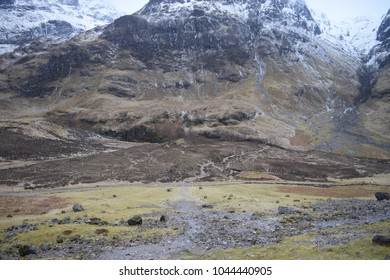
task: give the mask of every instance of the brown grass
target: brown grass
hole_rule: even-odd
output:
[[[355,185],[353,186],[327,187],[325,188],[318,187],[294,186],[293,187],[289,186],[282,186],[278,188],[278,192],[298,194],[309,196],[315,196],[335,198],[353,198],[370,197],[374,198],[375,192],[380,191],[389,191],[384,187],[365,186],[359,185]]]
[[[67,207],[69,203],[67,203],[65,199],[55,196],[0,196],[0,216],[5,216],[10,215],[14,216],[29,215],[37,215],[44,214],[54,209],[59,209]]]

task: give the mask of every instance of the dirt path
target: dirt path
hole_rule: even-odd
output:
[[[157,244],[142,245],[133,247],[114,249],[99,256],[98,259],[109,259],[113,260],[134,259],[141,260],[174,259],[185,251],[197,252],[198,253],[202,251],[194,241],[198,233],[204,231],[204,225],[202,226],[197,218],[199,216],[205,214],[200,207],[196,205],[195,200],[196,200],[191,191],[191,188],[186,183],[181,183],[179,186],[180,199],[172,205],[172,210],[176,213],[174,217],[169,217],[169,223],[176,225],[181,229],[181,234],[165,238],[161,243]]]
[[[181,255],[201,254],[210,250],[214,250],[232,248],[236,246],[250,246],[255,244],[267,244],[275,241],[275,233],[279,227],[279,222],[272,219],[267,219],[251,220],[250,213],[229,213],[212,210],[209,206],[202,205],[201,200],[193,195],[191,185],[193,184],[179,183],[179,193],[180,197],[178,201],[172,204],[172,213],[176,213],[168,220],[169,226],[178,228],[180,233],[176,235],[168,237],[158,244],[153,244],[122,248],[113,248],[99,256],[98,259],[128,259],[145,260],[168,259],[179,259]]]

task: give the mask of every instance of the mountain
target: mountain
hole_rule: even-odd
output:
[[[120,15],[114,8],[104,1],[92,0],[94,1],[78,0],[4,0],[0,2],[0,17],[2,20],[0,24],[0,54],[12,50],[21,45],[31,42],[34,38],[41,37],[55,39],[59,37],[69,37],[78,33],[84,30],[88,30],[99,25],[104,25],[112,22],[116,18]]]
[[[321,31],[323,39],[331,42],[335,45],[338,45],[351,53],[351,55],[357,56],[361,58],[368,55],[372,48],[380,42],[377,39],[377,34],[379,26],[381,22],[380,18],[359,17],[350,19],[340,20],[331,20],[323,13],[310,10]]]
[[[364,68],[367,72],[362,81],[362,99],[359,103],[364,126],[370,130],[388,138],[390,135],[390,123],[388,119],[390,100],[390,35],[390,9],[378,29],[377,36],[377,40],[380,42],[370,52],[364,61]]]
[[[145,155],[159,166],[170,170],[160,176],[169,180],[183,179],[208,160],[214,164],[213,172],[224,176],[236,170],[271,170],[279,176],[311,177],[356,176],[383,171],[380,167],[390,157],[390,141],[388,117],[388,22],[386,17],[377,32],[378,45],[366,55],[345,48],[345,44],[330,40],[322,24],[314,19],[304,1],[270,0],[217,0],[213,1],[177,0],[152,0],[136,14],[121,17],[105,27],[89,30],[61,43],[36,42],[0,57],[0,116],[3,121],[3,130],[19,140],[24,138],[20,134],[51,140],[72,141],[107,137],[129,142],[158,143],[163,145],[160,151],[153,152],[145,146]],[[183,163],[168,164],[164,159],[172,157],[163,149],[171,145],[183,150],[177,155]],[[266,154],[266,159],[261,155],[243,150],[254,145]],[[357,158],[374,159],[374,163]],[[220,150],[229,144],[232,149]],[[188,149],[193,154],[186,158]],[[137,169],[136,163],[132,163],[131,168]]]

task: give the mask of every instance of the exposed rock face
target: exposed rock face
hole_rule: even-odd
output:
[[[387,14],[381,24],[378,30],[378,32],[377,39],[382,42],[388,40],[390,37],[390,9]]]
[[[227,141],[250,141],[288,149],[304,151],[312,149],[358,156],[389,157],[388,134],[381,123],[379,134],[371,123],[380,122],[367,112],[372,108],[371,97],[385,93],[388,79],[379,77],[387,72],[371,66],[367,64],[367,70],[362,71],[360,59],[349,55],[319,36],[321,32],[303,1],[270,0],[192,1],[155,0],[150,2],[137,14],[121,17],[105,28],[90,30],[59,46],[49,47],[43,42],[20,50],[21,55],[2,56],[0,87],[3,92],[23,98],[40,97],[44,98],[54,97],[61,106],[51,105],[46,116],[58,124],[88,130],[127,141],[165,142],[195,135]],[[375,61],[382,65],[383,56],[375,52]],[[379,49],[387,50],[383,44]]]
[[[365,69],[365,74],[362,81],[362,90],[363,96],[362,100],[364,104],[359,109],[364,125],[364,127],[378,135],[388,138],[390,135],[390,123],[388,120],[388,110],[390,99],[390,41],[390,11],[389,11],[382,22],[378,30],[377,39],[381,42],[372,49],[366,60]]]
[[[0,25],[0,54],[3,53],[2,46],[14,46],[12,47],[3,49],[8,50],[30,42],[36,38],[43,37],[52,39],[65,38],[75,34],[83,30],[87,30],[96,26],[110,23],[119,15],[113,8],[102,1],[70,0],[51,0],[47,1],[39,0],[28,1],[22,0],[4,0],[0,2],[0,18],[2,18]]]

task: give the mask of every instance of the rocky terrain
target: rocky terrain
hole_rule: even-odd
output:
[[[377,232],[388,236],[388,203],[375,201],[374,194],[379,191],[388,192],[390,144],[389,101],[389,11],[375,31],[370,50],[359,48],[356,39],[336,39],[322,21],[312,15],[304,1],[268,0],[197,1],[187,0],[152,0],[136,14],[111,19],[116,15],[105,12],[93,20],[89,15],[90,7],[83,1],[57,1],[50,8],[68,11],[67,16],[82,17],[82,22],[55,20],[43,16],[47,11],[40,1],[0,1],[0,12],[12,16],[36,14],[43,17],[36,27],[27,22],[16,34],[2,26],[1,43],[18,44],[17,48],[0,56],[0,228],[1,258],[168,258],[227,257],[263,258],[262,249],[275,245],[285,253],[298,244],[308,244],[329,258],[343,246],[363,246],[366,255],[357,256],[353,251],[346,258],[383,258],[384,248],[372,247],[371,239]],[[115,203],[105,201],[135,185],[141,189],[137,203],[126,193]],[[142,226],[130,229],[125,220],[134,214],[142,214],[145,220]],[[82,213],[71,212],[72,203],[98,203]],[[157,194],[149,194],[151,187],[164,188]],[[21,206],[37,202],[32,212]],[[43,244],[39,235],[48,234],[48,243]],[[89,21],[94,24],[111,23],[93,28],[85,23]],[[295,200],[285,198],[303,190]],[[221,201],[212,196],[217,192],[223,192]],[[210,187],[206,193],[198,193],[203,185]],[[242,253],[239,248],[249,248],[254,253]],[[158,221],[165,213],[170,218],[165,222]],[[306,251],[301,258],[316,256]],[[101,192],[88,196],[95,189]],[[92,190],[84,184],[93,184]],[[242,197],[233,204],[237,195]]]

